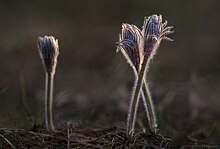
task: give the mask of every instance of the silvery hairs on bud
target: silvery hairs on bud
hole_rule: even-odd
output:
[[[127,60],[129,64],[137,70],[139,70],[140,63],[143,56],[142,53],[143,53],[140,47],[142,39],[141,31],[134,25],[129,24],[125,23],[123,24],[122,25],[122,30],[120,34],[119,35],[119,41],[117,47],[117,52],[120,51],[122,52],[124,56]]]
[[[57,58],[59,54],[59,50],[58,39],[54,39],[56,38],[52,36],[46,36],[42,37],[38,37],[37,45],[40,55],[41,58],[46,72],[52,74],[56,73],[55,72],[56,67],[57,63]]]
[[[162,21],[162,15],[152,15],[149,17],[144,19],[144,24],[142,29],[142,33],[144,37],[144,55],[150,57],[150,56],[152,57],[154,56],[159,45],[162,39],[169,40],[169,41],[173,41],[173,40],[166,36],[168,35],[174,32],[174,31],[170,30],[174,27],[172,26],[168,26],[167,28],[167,22],[166,20],[163,24]]]

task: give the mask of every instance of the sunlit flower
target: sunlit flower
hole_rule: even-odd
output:
[[[124,55],[128,62],[129,62],[131,66],[132,64],[137,70],[140,64],[142,52],[140,46],[141,41],[142,39],[142,35],[140,29],[138,29],[135,25],[131,25],[126,23],[127,24],[122,24],[122,30],[120,35],[119,36],[119,41],[117,47],[117,52],[121,50],[121,51]]]
[[[172,41],[173,40],[166,36],[173,33],[172,26],[167,26],[167,21],[162,22],[162,15],[152,15],[144,18],[144,23],[142,28],[142,32],[134,25],[126,24],[122,24],[122,30],[119,36],[119,41],[117,47],[117,52],[121,51],[124,56],[132,67],[133,68],[136,79],[133,92],[131,97],[129,109],[128,113],[127,126],[127,134],[131,136],[134,132],[135,125],[138,105],[139,101],[140,93],[141,93],[149,122],[149,124],[151,131],[156,133],[158,131],[157,126],[156,115],[154,109],[153,101],[147,84],[146,77],[145,73],[149,68],[150,61],[152,60],[154,55],[155,55],[160,43],[163,39]]]
[[[142,32],[144,40],[144,55],[149,57],[153,51],[156,52],[155,50],[157,49],[162,39],[164,39],[168,40],[173,41],[173,40],[166,36],[168,35],[174,32],[174,31],[170,30],[174,27],[172,26],[168,26],[167,28],[167,22],[166,20],[163,24],[162,21],[162,15],[153,15],[147,18],[145,16]]]
[[[56,67],[57,63],[57,58],[59,54],[59,49],[58,40],[56,39],[52,36],[45,36],[43,37],[39,37],[37,42],[37,46],[44,66],[47,73],[51,73],[54,74],[55,72]]]

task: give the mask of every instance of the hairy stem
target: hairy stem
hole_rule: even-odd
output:
[[[142,93],[143,93],[145,98],[143,98],[144,106],[145,106],[145,110],[146,110],[149,123],[150,130],[153,132],[156,132],[157,126],[156,117],[154,109],[154,106],[150,92],[146,81],[144,80],[142,88]]]
[[[141,93],[142,99],[144,104],[145,110],[146,111],[149,124],[150,130],[153,132],[155,132],[157,128],[156,116],[154,108],[154,105],[152,99],[151,94],[148,87],[147,81],[144,78],[143,81]],[[138,69],[136,67],[132,67],[133,70],[136,78],[138,78]],[[149,62],[146,64],[149,65]],[[150,66],[146,66],[147,68]],[[135,115],[134,117],[136,117]]]
[[[53,104],[53,88],[54,74],[48,73],[46,73],[46,80],[45,95],[45,114],[46,126],[48,131],[54,131],[53,116],[52,110]]]
[[[134,88],[134,92],[132,96],[131,102],[129,108],[127,124],[127,135],[131,136],[132,134],[133,136],[135,124],[136,118],[137,109],[140,95],[140,90],[142,86],[143,80],[145,73],[147,63],[148,59],[148,57],[144,57],[143,63],[142,64],[141,69],[138,75],[138,79],[137,77]]]

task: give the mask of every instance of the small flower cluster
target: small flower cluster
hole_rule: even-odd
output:
[[[149,123],[150,130],[153,132],[156,132],[157,128],[156,116],[155,115],[153,102],[150,93],[147,83],[145,75],[147,67],[149,68],[150,61],[156,53],[162,39],[173,41],[166,35],[173,33],[172,26],[167,26],[167,20],[163,24],[161,15],[152,15],[149,17],[144,19],[144,23],[141,31],[139,28],[134,25],[128,24],[122,24],[122,30],[119,36],[119,41],[117,47],[117,52],[121,51],[124,56],[133,69],[136,79],[134,86],[134,91],[131,98],[128,115],[127,124],[127,133],[130,137],[134,132],[137,111],[140,95],[142,96],[143,101]],[[46,78],[45,80],[46,84],[45,89],[45,118],[47,130],[51,131],[55,130],[53,122],[53,115],[52,111],[53,99],[53,85],[55,72],[56,70],[57,60],[59,53],[59,49],[58,40],[51,36],[38,37],[37,45],[39,52],[41,58],[45,69]]]
[[[149,122],[150,129],[154,132],[157,128],[156,117],[155,115],[153,103],[148,86],[146,83],[145,77],[146,68],[149,68],[150,61],[156,53],[157,50],[160,44],[161,40],[166,39],[164,40],[174,41],[166,36],[174,32],[172,29],[172,26],[167,26],[167,21],[162,22],[162,15],[152,15],[149,17],[145,17],[143,26],[142,31],[134,25],[128,24],[122,24],[122,30],[119,36],[119,41],[117,47],[117,52],[121,51],[124,56],[133,69],[136,77],[136,81],[134,87],[134,92],[131,99],[128,115],[127,132],[129,135],[134,133],[134,129],[135,125],[137,109],[140,96],[140,92],[141,93]]]

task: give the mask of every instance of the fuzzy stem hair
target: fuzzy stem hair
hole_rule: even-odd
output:
[[[135,133],[134,132],[136,117],[137,110],[140,94],[140,90],[142,86],[144,75],[145,77],[145,72],[148,58],[146,57],[144,57],[140,71],[138,75],[138,79],[137,77],[134,87],[134,90],[132,96],[129,108],[129,110],[127,122],[127,133],[130,137],[131,136]]]
[[[55,127],[54,129],[53,116],[53,111],[52,113],[53,105],[53,88],[54,78],[54,74],[50,73],[46,73],[45,90],[45,119],[47,130],[52,131],[54,131]]]
[[[151,94],[146,80],[146,77],[144,76],[141,92],[141,94],[145,109],[147,116],[149,126],[151,131],[154,132],[156,131],[157,127],[156,115],[155,113],[154,106]],[[137,67],[134,67],[129,60],[129,59],[126,53],[122,48],[121,51],[126,59],[128,60],[128,64],[129,62],[131,67],[132,67],[135,77],[136,81],[138,78],[138,71]],[[137,111],[138,107],[138,102],[136,106],[134,106],[136,109],[133,117],[134,117],[133,123],[135,123],[136,119]],[[149,68],[150,60],[147,63],[146,68]],[[128,118],[130,114],[129,112],[128,116]],[[130,106],[132,106],[131,103]],[[137,103],[139,100],[138,98],[138,100]]]

